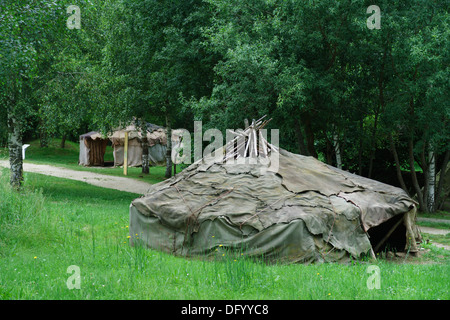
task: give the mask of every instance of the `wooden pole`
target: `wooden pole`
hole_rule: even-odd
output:
[[[128,161],[127,162],[128,152],[128,131],[125,131],[124,149],[124,163],[123,167],[124,171],[124,175],[127,175]]]

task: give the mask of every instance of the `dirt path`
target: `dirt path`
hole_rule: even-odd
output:
[[[38,164],[24,163],[23,168],[25,172],[30,172],[43,174],[63,178],[82,181],[96,186],[140,194],[145,194],[151,185],[151,184],[133,179],[124,177],[113,176],[95,173],[88,171],[80,171],[47,165]],[[9,160],[0,160],[0,167],[4,167],[9,168]]]
[[[423,233],[429,234],[444,235],[448,234],[450,231],[450,230],[433,228],[431,227],[419,226],[419,230]],[[432,243],[437,247],[443,248],[449,250],[450,250],[450,246],[448,245],[435,242]]]
[[[450,231],[450,230],[442,229],[433,228],[431,227],[419,226],[419,228],[421,232],[431,234],[444,235],[448,234]]]

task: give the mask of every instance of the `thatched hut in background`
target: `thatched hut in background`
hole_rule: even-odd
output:
[[[128,131],[128,167],[137,167],[142,165],[143,143],[143,134],[142,130],[138,129],[136,125],[132,124],[122,129],[117,129],[110,135],[107,137],[111,140],[114,151],[114,166],[122,166],[124,162],[124,152],[125,132]],[[148,123],[146,125],[146,135],[148,148],[149,162],[150,165],[165,165],[166,161],[167,141],[167,137],[166,128],[154,124]],[[177,130],[172,130],[172,146],[176,146],[179,143],[180,135]]]
[[[80,144],[79,161],[79,165],[88,166],[104,166],[104,157],[106,149],[108,142],[108,140],[98,132],[93,131],[80,135]]]

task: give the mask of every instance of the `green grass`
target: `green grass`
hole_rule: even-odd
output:
[[[447,235],[442,235],[430,234],[424,233],[423,235],[424,241],[433,243],[433,242],[450,246],[450,233],[445,234]]]
[[[419,212],[419,217],[430,218],[440,219],[447,220],[450,224],[450,212],[442,211],[438,211],[434,213],[429,213]]]
[[[375,262],[356,261],[352,264],[268,265],[248,260],[243,256],[231,256],[226,252],[219,252],[217,261],[206,261],[176,257],[138,246],[130,247],[128,237],[128,211],[130,202],[139,195],[96,187],[80,182],[29,173],[25,173],[25,188],[21,193],[13,192],[8,185],[8,170],[3,170],[0,183],[0,299],[223,299],[449,299],[450,268],[448,251],[426,244],[427,253],[416,260],[391,262],[381,259]],[[381,289],[369,290],[367,286],[369,264],[375,264],[380,267]],[[66,284],[72,273],[67,273],[68,267],[74,265],[79,266],[81,274],[80,289],[69,289]]]
[[[443,211],[439,211],[435,213],[419,213],[419,217],[435,219],[444,220],[446,221],[419,221],[416,223],[420,226],[430,227],[434,228],[450,230],[450,213],[448,212]]]
[[[448,230],[450,229],[450,223],[426,221],[417,221],[417,225],[421,226],[434,228]]]

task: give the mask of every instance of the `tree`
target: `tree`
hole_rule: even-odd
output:
[[[202,39],[200,30],[209,20],[207,5],[201,0],[179,1],[150,1],[122,0],[109,4],[104,16],[104,30],[106,41],[104,60],[105,71],[112,80],[120,82],[120,89],[114,105],[108,112],[120,115],[119,120],[123,122],[135,117],[140,119],[143,123],[153,121],[164,123],[168,131],[167,166],[166,177],[171,177],[171,162],[170,131],[172,126],[185,125],[192,121],[188,108],[183,111],[181,102],[182,98],[199,97],[208,93],[210,89],[211,57],[206,55],[201,45]],[[121,112],[115,112],[119,107]],[[119,25],[116,21],[123,21]]]
[[[28,104],[31,100],[33,79],[36,77],[39,63],[39,56],[48,38],[51,37],[61,29],[57,23],[62,21],[61,7],[56,2],[43,0],[25,1],[18,2],[0,1],[1,10],[0,23],[2,27],[0,31],[0,82],[1,86],[0,93],[0,103],[7,115],[9,156],[11,169],[10,183],[16,189],[20,189],[23,180],[22,153],[22,134],[26,124],[26,119],[34,112],[35,106]]]
[[[191,103],[197,116],[208,120],[216,126],[221,128],[239,126],[243,117],[254,118],[267,114],[275,120],[271,123],[282,131],[282,143],[306,155],[318,156],[318,140],[326,141],[327,146],[342,145],[338,148],[330,149],[342,153],[344,144],[339,141],[346,136],[345,128],[347,124],[355,119],[356,105],[351,99],[356,93],[354,75],[359,66],[353,63],[355,54],[347,44],[359,30],[359,25],[365,25],[365,18],[358,23],[353,23],[357,10],[356,5],[318,1],[314,2],[274,1],[255,0],[250,2],[210,0],[215,14],[210,27],[206,28],[204,32],[209,44],[208,49],[222,58],[215,68],[216,77],[212,95]],[[292,142],[293,137],[297,140],[296,147]]]
[[[388,88],[391,92],[384,118],[386,127],[395,132],[399,142],[403,141],[407,147],[407,157],[413,185],[421,210],[426,211],[434,211],[436,195],[435,181],[436,177],[435,163],[437,156],[445,154],[449,148],[449,140],[450,132],[448,128],[449,117],[448,112],[448,81],[442,81],[444,77],[448,79],[448,64],[449,60],[448,49],[448,41],[443,40],[449,35],[449,23],[448,4],[433,2],[423,3],[410,2],[406,7],[395,4],[391,6],[385,6],[393,13],[387,24],[393,40],[391,49],[388,54],[388,61],[393,75],[388,84]],[[425,181],[421,187],[417,173],[416,164],[420,165]],[[392,150],[396,152],[394,140],[391,140]]]
[[[80,3],[80,11],[83,23],[80,29],[65,28],[56,40],[47,46],[45,51],[46,67],[40,70],[38,79],[40,84],[36,89],[36,96],[40,103],[39,116],[45,130],[52,135],[59,135],[62,139],[61,147],[64,147],[65,137],[71,134],[78,135],[80,127],[87,122],[92,130],[98,130],[93,123],[92,110],[98,107],[99,96],[98,89],[103,83],[99,81],[103,75],[101,71],[101,51],[104,46],[104,41],[100,31],[100,19],[102,10],[105,2],[96,0]]]

